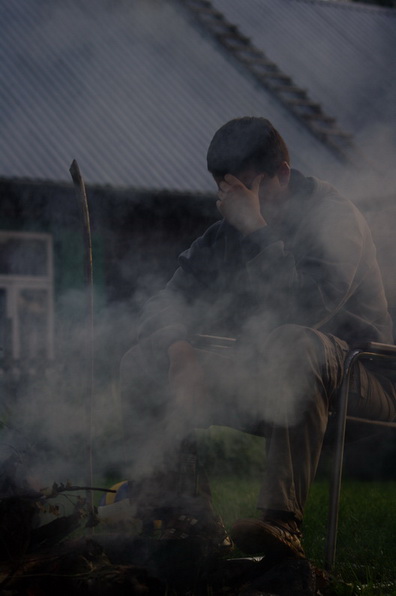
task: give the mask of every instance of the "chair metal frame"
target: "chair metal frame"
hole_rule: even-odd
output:
[[[396,429],[396,422],[389,422],[355,417],[347,415],[351,376],[354,365],[360,360],[378,361],[381,371],[393,371],[394,376],[396,369],[396,345],[369,342],[362,346],[351,349],[348,353],[344,363],[343,379],[339,391],[335,416],[336,421],[334,443],[333,464],[331,469],[329,506],[326,543],[325,550],[325,565],[327,570],[332,570],[335,562],[339,516],[339,510],[345,442],[345,437],[347,422],[351,421]]]

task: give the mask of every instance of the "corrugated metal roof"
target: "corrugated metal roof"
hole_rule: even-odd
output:
[[[364,157],[354,143],[352,134],[344,132],[335,118],[327,115],[319,102],[313,101],[308,92],[296,83],[290,75],[285,72],[244,34],[235,23],[229,21],[224,14],[213,6],[209,0],[181,0],[184,6],[191,11],[206,33],[210,35],[218,44],[225,51],[255,79],[258,84],[274,95],[279,102],[301,122],[345,163],[360,164]]]
[[[87,182],[146,188],[171,188],[183,190],[209,190],[214,187],[205,167],[206,148],[216,128],[230,118],[246,114],[268,116],[281,131],[291,147],[294,165],[331,178],[338,177],[338,161],[292,117],[271,95],[261,88],[206,36],[202,34],[180,4],[153,0],[99,0],[88,6],[76,0],[0,0],[0,73],[3,81],[0,87],[0,176],[69,180],[68,168],[73,158],[77,158]],[[348,130],[353,131],[371,157],[385,160],[387,151],[394,160],[396,87],[393,69],[396,40],[395,26],[396,12],[354,4],[299,0],[214,0],[214,4],[259,47],[314,98]]]
[[[289,142],[295,165],[304,170],[314,170],[319,176],[329,170],[336,175],[340,168],[339,163],[320,142],[314,138],[270,95],[258,86],[202,33],[177,3],[153,0],[97,0],[93,3],[82,3],[77,0],[0,0],[1,17],[0,24],[0,125],[0,176],[25,177],[70,181],[68,169],[73,158],[77,159],[87,183],[146,188],[206,191],[213,189],[213,183],[206,171],[205,157],[208,144],[216,128],[231,118],[243,115],[264,115],[273,121]],[[243,15],[236,8],[238,3],[230,0],[229,5],[246,28],[250,27],[248,16],[250,0],[245,0]],[[260,3],[251,2],[252,22],[260,13]],[[276,18],[276,2],[267,0]]]
[[[295,82],[308,90],[311,98],[321,103],[328,114],[336,117],[343,128],[352,133],[368,156],[379,163],[384,162],[393,169],[396,155],[396,10],[348,2],[324,2],[320,0],[246,0],[242,3],[238,0],[213,0],[213,5],[232,21],[237,22],[242,32],[273,61],[292,76]]]

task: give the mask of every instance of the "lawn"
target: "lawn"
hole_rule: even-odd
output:
[[[342,491],[335,576],[343,581],[336,588],[336,593],[341,595],[396,596],[396,482],[390,481],[362,482],[346,478],[343,483]],[[259,488],[261,471],[258,457],[262,447],[256,442],[261,440],[253,437],[250,465],[241,470],[236,463],[236,452],[240,453],[241,447],[225,448],[222,452],[218,445],[215,449],[221,460],[210,460],[208,470],[211,482],[215,507],[228,528],[234,520],[243,517],[253,517],[257,515],[256,500]],[[319,567],[323,567],[328,501],[328,484],[326,478],[319,478],[312,487],[306,509],[304,525],[304,545],[308,558]],[[230,444],[238,444],[239,438],[233,435]],[[243,437],[242,449],[247,448],[247,438]]]
[[[367,482],[345,481],[343,484],[335,575],[351,586],[349,591],[345,585],[339,594],[396,595],[396,482]],[[253,517],[257,514],[255,503],[259,486],[259,481],[248,476],[238,478],[228,475],[224,477],[211,477],[211,483],[215,505],[227,527],[238,517]],[[319,567],[323,566],[328,490],[326,481],[318,481],[313,484],[307,506],[304,527],[304,545],[308,558]]]

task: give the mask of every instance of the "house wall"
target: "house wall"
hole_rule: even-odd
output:
[[[150,193],[101,187],[87,189],[90,208],[93,253],[95,322],[99,330],[98,336],[106,345],[106,352],[112,354],[113,360],[121,356],[134,340],[134,324],[136,312],[143,301],[163,286],[174,270],[178,254],[184,249],[218,217],[214,197],[209,195],[195,196],[178,193]],[[59,184],[16,181],[0,181],[0,195],[2,203],[2,215],[0,230],[51,234],[53,246],[53,279],[55,322],[55,359],[61,358],[73,341],[74,329],[82,329],[87,318],[85,268],[82,215],[76,194],[72,186]],[[128,332],[124,327],[117,333],[111,333],[110,316],[118,317],[118,310],[129,319]],[[102,321],[106,321],[106,331],[101,331]],[[109,350],[110,342],[115,345]]]
[[[105,187],[87,188],[90,207],[93,245],[95,323],[98,329],[98,349],[103,344],[104,359],[110,358],[112,367],[134,340],[136,314],[143,302],[166,283],[176,267],[178,254],[211,224],[218,219],[214,196],[209,194],[198,195],[164,192],[141,192],[129,189],[116,189]],[[0,195],[2,203],[2,215],[0,230],[8,230],[50,233],[53,241],[54,333],[54,358],[61,358],[68,345],[72,345],[74,328],[83,328],[87,317],[82,217],[75,191],[71,185],[2,180],[0,184]],[[369,222],[378,250],[378,256],[391,309],[396,311],[396,279],[393,262],[396,254],[396,239],[393,231],[396,223],[396,203],[390,198],[375,202],[366,202],[359,205]]]

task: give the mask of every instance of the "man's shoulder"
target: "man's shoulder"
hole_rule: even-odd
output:
[[[326,199],[328,197],[333,197],[341,201],[348,201],[348,199],[331,183],[314,176],[304,177],[304,185],[300,181],[300,185],[304,190],[308,189],[310,191],[304,193],[306,197],[308,197],[314,200]]]
[[[332,212],[336,214],[355,217],[361,218],[363,216],[357,206],[346,196],[330,183],[315,177],[310,177],[306,179],[309,180],[311,184],[311,194],[305,198],[309,201],[309,207],[313,210]]]
[[[224,234],[225,222],[226,224],[225,220],[221,219],[212,224],[207,228],[203,234],[203,237],[210,238],[215,238],[219,236],[220,235]]]
[[[224,219],[222,219],[210,225],[194,242],[192,246],[204,247],[208,247],[223,243],[226,237],[230,240],[235,240],[240,239],[241,233]]]
[[[207,259],[211,251],[218,245],[219,245],[224,237],[224,221],[220,220],[211,225],[198,237],[194,240],[188,249],[182,252],[179,256],[179,264],[183,265],[187,261],[194,261],[197,259],[202,260],[204,254]]]
[[[310,190],[296,195],[290,210],[290,219],[299,239],[302,237],[324,241],[333,238],[333,242],[338,241],[342,243],[345,239],[369,238],[368,226],[366,219],[355,204],[332,184],[315,177],[304,178],[309,184]]]
[[[350,201],[339,192],[337,188],[330,183],[314,176],[306,176],[297,170],[292,170],[290,189],[293,200],[294,207],[300,206],[306,214],[312,211],[329,207],[333,208],[337,205],[349,205]]]

